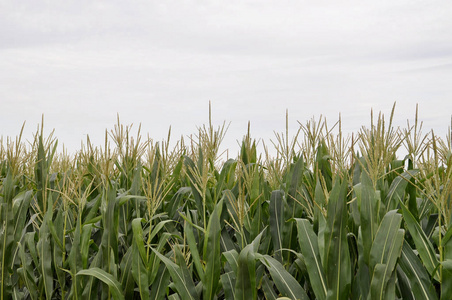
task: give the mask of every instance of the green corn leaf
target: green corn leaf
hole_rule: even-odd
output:
[[[14,238],[16,233],[14,232],[15,222],[15,217],[13,211],[13,201],[16,191],[16,183],[11,172],[9,170],[7,175],[3,182],[2,191],[3,195],[3,203],[0,203],[0,253],[1,257],[0,268],[0,297],[3,299],[10,298],[12,294],[12,289],[11,272],[15,247],[16,249]]]
[[[274,282],[280,293],[284,296],[294,300],[298,299],[307,300],[309,299],[304,289],[300,285],[297,281],[290,273],[286,271],[280,262],[268,255],[263,255],[260,259],[263,264],[267,267]]]
[[[400,266],[400,262],[396,267],[398,288],[400,292],[400,294],[402,299],[411,300],[415,300],[412,288],[411,287],[410,281],[408,277],[405,273]],[[420,299],[424,299],[426,298],[422,298]]]
[[[381,222],[375,237],[370,253],[370,263],[369,265],[371,269],[377,264],[385,264],[395,257],[390,256],[392,253],[394,247],[398,248],[399,246],[402,247],[403,238],[401,243],[395,245],[402,218],[400,214],[396,213],[396,210],[392,210],[385,214],[385,215]],[[399,258],[397,256],[395,259]]]
[[[53,287],[54,289],[53,280],[52,258],[51,241],[50,243],[51,238],[50,231],[48,227],[49,220],[52,218],[52,210],[48,209],[46,213],[42,224],[41,225],[39,233],[39,240],[37,244],[37,249],[39,257],[39,271],[43,281],[43,288],[47,299],[51,299],[51,295],[53,294]],[[49,194],[48,199],[49,207],[52,200],[51,194]]]
[[[332,187],[332,174],[331,165],[329,161],[332,158],[330,157],[328,149],[324,140],[321,140],[318,145],[317,149],[315,165],[315,174],[319,174],[320,173],[326,185],[327,190],[330,191]]]
[[[408,184],[412,177],[416,176],[420,172],[417,170],[410,170],[403,173],[395,178],[392,182],[386,197],[385,201],[387,210],[392,210],[396,208],[399,202],[399,201],[403,201],[406,189]]]
[[[98,210],[102,203],[102,194],[98,194],[94,199],[90,200],[89,204],[89,211],[88,213],[84,219],[84,224],[89,223],[94,223],[98,221],[99,221],[101,216],[97,215],[99,213]]]
[[[64,270],[66,262],[66,254],[61,247],[57,247],[53,240],[52,242],[53,258],[54,270],[59,287],[56,288],[61,290],[61,296],[66,297],[67,274]],[[65,218],[67,221],[67,214],[65,211],[63,206],[60,206],[57,210],[57,214],[54,221],[55,233],[59,237],[60,241],[65,241],[65,237],[67,234],[67,227],[64,226]]]
[[[223,193],[223,197],[225,200],[226,206],[229,214],[232,219],[231,224],[238,228],[239,227],[241,223],[239,219],[238,214],[236,207],[237,200],[235,196],[232,192],[231,190],[225,190]]]
[[[223,252],[222,254],[226,259],[231,268],[235,275],[236,273],[237,275],[238,263],[238,257],[239,255],[236,250],[229,250],[231,251]]]
[[[267,275],[264,275],[263,278],[262,285],[265,297],[268,300],[276,300],[278,296],[277,295],[275,291],[273,282],[271,282]]]
[[[141,299],[149,299],[150,296],[149,291],[149,281],[148,270],[146,269],[147,263],[147,256],[146,251],[144,247],[143,232],[141,224],[143,220],[142,218],[135,218],[132,222],[133,237],[132,252],[132,274],[136,283],[137,283]]]
[[[32,261],[29,255],[25,251],[25,244],[20,244],[19,242],[19,253],[22,265],[22,268],[20,268],[20,273],[18,269],[19,276],[23,278],[22,279],[24,282],[27,289],[30,294],[31,299],[36,300],[34,299],[38,299],[38,288],[36,284],[35,277],[33,271],[32,264],[31,266]]]
[[[235,289],[235,296],[237,300],[241,299],[245,300],[256,299],[257,295],[256,288],[256,256],[260,243],[262,237],[265,232],[265,227],[264,230],[253,240],[251,244],[245,246],[240,253],[237,260],[237,271]]]
[[[41,227],[40,237],[37,246],[38,252],[40,259],[40,273],[42,277],[44,290],[47,299],[51,299],[51,296],[53,292],[53,275],[51,261],[52,263],[51,252],[52,254],[50,243],[50,234],[45,232]]]
[[[172,295],[168,296],[168,300],[182,300],[178,294],[170,294]]]
[[[284,198],[284,194],[282,190],[278,190],[272,192],[270,200],[270,218],[269,222],[270,224],[270,233],[272,238],[273,246],[275,253],[275,258],[281,262],[282,262],[282,258],[281,249],[283,249],[283,229],[285,221],[284,218],[284,209],[285,205]]]
[[[204,278],[204,269],[201,263],[201,261],[196,240],[193,232],[193,228],[190,214],[188,213],[186,217],[189,221],[185,223],[184,230],[184,231],[186,235],[187,241],[195,268],[200,278]]]
[[[220,174],[217,186],[216,187],[216,194],[219,195],[223,189],[223,187],[226,187],[227,189],[231,189],[232,187],[231,183],[234,183],[234,172],[236,168],[237,164],[237,161],[233,159],[229,159],[224,163],[222,168]]]
[[[321,261],[318,247],[317,238],[309,221],[305,219],[295,219],[297,224],[298,234],[298,239],[301,250],[306,264],[309,277],[311,285],[313,289],[317,299],[326,299],[327,290],[326,281]]]
[[[327,225],[325,231],[325,250],[326,256],[324,262],[325,274],[328,290],[327,299],[347,299],[350,290],[351,280],[350,253],[349,253],[346,228],[347,218],[346,198],[347,182],[344,180],[341,185],[340,181],[336,181],[330,195],[327,210]]]
[[[38,266],[39,264],[38,252],[37,251],[35,238],[36,234],[35,232],[27,232],[24,237],[26,247],[28,248],[29,252],[35,266]]]
[[[135,218],[132,222],[133,239],[134,243],[137,247],[136,246],[139,255],[144,263],[147,263],[147,256],[146,251],[144,245],[143,232],[141,223],[145,221],[143,218]]]
[[[149,235],[149,240],[152,241],[152,240],[166,225],[167,224],[173,222],[173,220],[161,220],[163,221],[159,221],[152,229]]]
[[[147,269],[149,269],[151,273],[150,275],[149,282],[151,284],[153,283],[158,273],[159,268],[160,264],[160,260],[156,254],[155,252],[152,252],[150,256]],[[169,238],[171,237],[171,234],[167,232],[164,232],[160,238],[156,248],[155,250],[160,253],[163,249],[167,243]]]
[[[96,267],[80,271],[76,274],[77,276],[84,275],[92,276],[100,280],[106,284],[107,284],[112,295],[114,300],[120,300],[124,299],[123,293],[121,285],[116,279],[114,276],[97,267]]]
[[[54,242],[61,250],[63,250],[63,246],[60,238],[58,235],[54,225],[51,219],[48,219],[47,222],[48,228]]]
[[[14,221],[14,241],[19,242],[24,232],[25,223],[27,218],[27,211],[29,210],[30,204],[33,194],[32,190],[30,190],[21,193],[15,197],[13,205],[13,212],[14,210],[13,216],[15,216]],[[14,208],[17,207],[17,209]]]
[[[185,187],[180,187],[179,189],[173,196],[166,207],[166,211],[170,219],[176,219],[179,212],[184,210],[184,208],[191,193],[191,187],[187,187],[183,186]]]
[[[415,244],[420,257],[427,270],[436,280],[440,281],[439,275],[436,271],[439,264],[438,258],[436,256],[433,246],[419,224],[411,213],[405,205],[401,202],[402,213],[408,229],[412,237]]]
[[[386,253],[382,255],[381,260],[377,260],[377,262],[374,268],[373,276],[371,282],[371,299],[389,299],[388,293],[393,300],[395,296],[395,293],[388,292],[391,288],[391,278],[394,277],[395,271],[396,262],[400,254],[403,242],[404,235],[404,231],[400,229],[395,232],[397,233],[391,239],[386,242],[390,245],[385,245],[384,247],[388,246],[388,250],[385,249],[380,252]],[[375,239],[375,243],[379,243],[379,234],[378,232]],[[385,221],[383,218],[382,225]],[[372,252],[371,254],[371,260],[372,258]]]
[[[179,244],[175,244],[173,248],[173,249],[175,256],[175,261],[176,263],[179,267],[184,279],[184,281],[195,286],[195,293],[197,296],[201,294],[202,288],[202,284],[197,286],[194,284],[191,271],[187,265],[184,254],[181,251]],[[198,290],[198,287],[201,287],[201,290]]]
[[[81,256],[80,242],[81,240],[81,211],[79,211],[74,232],[73,240],[70,252],[68,258],[68,262],[72,277],[72,283],[71,287],[70,296],[74,299],[81,299],[83,290],[82,282],[82,278],[77,278],[76,273],[83,268],[83,262]]]
[[[121,275],[119,279],[120,283],[124,290],[124,295],[126,299],[130,299],[133,298],[134,291],[135,285],[135,281],[132,272],[133,244],[132,247],[129,247],[124,255],[121,259],[120,265]]]
[[[289,188],[286,188],[286,207],[284,210],[284,221],[290,220],[290,219],[301,216],[303,209],[300,202],[304,200],[300,195],[299,189],[302,182],[304,168],[304,162],[302,157],[296,158],[295,163],[291,164],[290,168],[290,172],[288,172],[286,182],[286,186]],[[296,248],[297,238],[296,226],[294,222],[283,222],[283,235],[284,239],[282,244],[284,248],[292,249]],[[289,259],[289,252],[286,252],[285,260]]]
[[[240,253],[238,259],[237,278],[235,286],[235,299],[240,300],[245,300],[256,299],[256,293],[255,284],[256,280],[255,273],[255,260],[251,244],[245,247]]]
[[[78,299],[83,299],[87,298],[90,299],[94,299],[99,296],[98,295],[98,290],[99,280],[95,277],[90,275],[89,279],[84,281],[82,296],[82,297]],[[102,265],[102,252],[98,251],[91,262],[90,267],[90,269],[95,268],[100,268]],[[72,281],[76,280],[80,283],[84,278],[82,277],[74,276]]]
[[[80,238],[80,254],[82,262],[82,266],[85,270],[88,266],[89,250],[91,234],[92,233],[93,225],[91,224],[84,224],[82,228],[82,232]]]
[[[363,258],[365,263],[369,265],[369,260],[370,252],[375,235],[377,231],[379,222],[378,213],[378,200],[376,196],[375,191],[373,187],[370,179],[366,172],[362,172],[361,175],[362,181],[358,190],[356,186],[354,191],[357,191],[357,197],[360,204],[360,219],[363,243]]]
[[[230,251],[232,250],[236,250],[236,245],[233,241],[230,234],[229,233],[226,228],[224,226],[221,232],[220,241],[221,251],[224,252]],[[229,209],[228,212],[229,214]]]
[[[206,266],[203,281],[202,279],[203,287],[203,299],[208,300],[213,299],[219,283],[221,270],[220,261],[221,254],[220,249],[220,241],[221,229],[220,220],[223,204],[223,200],[220,200],[215,207],[215,208],[210,217],[207,228],[207,236],[204,243],[204,259],[206,262]]]
[[[444,250],[443,254],[444,258],[444,260],[451,259],[452,261],[452,238],[451,240],[452,234],[452,224],[450,224],[448,229],[444,235],[443,239],[441,241],[441,246],[442,246]]]
[[[151,299],[163,299],[165,295],[168,286],[170,282],[170,274],[168,270],[164,264],[161,264],[158,270],[158,272],[156,278],[151,286],[150,300]]]
[[[198,182],[197,180],[198,172],[202,175],[202,170],[199,170],[198,168],[190,157],[186,156],[184,156],[184,165],[187,171],[187,174],[190,180],[190,185],[192,189],[192,193],[195,200],[196,206],[199,212],[203,211],[203,204],[202,196],[198,190],[196,186]]]
[[[110,270],[111,261],[118,261],[118,245],[119,211],[117,207],[116,194],[116,188],[109,186],[104,192],[103,198],[105,210],[102,214],[102,218],[103,230],[101,247],[102,251],[103,265],[109,269],[109,272],[113,272],[115,270]],[[113,257],[110,255],[113,254]]]
[[[314,227],[316,231],[319,226],[319,224],[320,218],[324,218],[324,217],[321,210],[325,205],[327,201],[323,190],[321,185],[320,180],[316,180],[316,184],[314,192],[314,199],[315,203],[314,208]]]
[[[230,272],[222,274],[220,277],[221,281],[224,291],[226,300],[236,300],[235,290],[234,288],[236,284],[236,277],[235,272],[231,271]]]
[[[443,281],[441,283],[441,295],[440,299],[443,300],[450,299],[450,298],[452,294],[452,259],[447,259],[442,262],[441,261],[442,269],[442,277]]]
[[[364,248],[361,228],[360,226],[358,229],[358,268],[356,278],[356,287],[357,285],[356,292],[357,294],[364,299],[368,299],[367,298],[370,292],[370,283],[371,281],[369,268],[368,264],[364,260]],[[358,299],[358,296],[355,298]]]
[[[418,257],[411,248],[405,240],[402,249],[399,264],[400,267],[408,278],[409,279],[411,288],[414,295],[416,295],[416,299],[421,299],[419,300],[427,299],[431,300],[438,299],[436,292],[429,275],[425,268],[422,264]]]
[[[163,255],[156,251],[155,249],[151,248],[152,250],[158,257],[166,266],[168,270],[178,292],[183,299],[196,299],[198,298],[193,281],[189,278],[185,277],[180,267],[176,264]]]

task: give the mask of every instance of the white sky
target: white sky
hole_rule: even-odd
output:
[[[214,123],[231,122],[224,145],[233,151],[238,151],[236,140],[241,140],[251,120],[251,135],[268,143],[274,136],[274,131],[281,132],[285,130],[285,110],[289,110],[290,128],[294,134],[298,127],[297,121],[304,123],[313,117],[326,116],[331,126],[342,115],[344,130],[351,132],[370,124],[370,109],[388,114],[396,100],[396,124],[405,126],[407,119],[413,120],[417,102],[425,130],[433,129],[438,135],[446,136],[452,111],[452,1],[213,1],[0,1],[0,136],[16,136],[25,120],[25,137],[30,138],[44,114],[47,132],[54,128],[59,143],[74,151],[80,148],[80,143],[88,133],[95,145],[102,145],[105,129],[113,129],[118,112],[122,124],[142,124],[142,132],[159,141],[165,137],[171,124],[174,139],[198,132],[197,127],[208,122],[208,101],[212,101]]]

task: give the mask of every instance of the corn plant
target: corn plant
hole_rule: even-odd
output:
[[[219,150],[228,126],[213,127],[210,112],[209,123],[200,127],[186,144],[183,138],[170,148],[171,129],[166,140],[159,142],[141,136],[141,128],[134,134],[131,127],[118,122],[111,131],[106,131],[104,147],[93,146],[88,137],[85,145],[73,155],[58,152],[57,140],[51,134],[45,138],[42,124],[29,146],[22,142],[20,133],[16,139],[2,139],[0,149],[0,299],[353,299],[450,299],[452,292],[452,230],[451,226],[452,162],[450,134],[444,140],[432,132],[424,134],[416,112],[415,123],[404,128],[393,127],[394,107],[387,123],[382,113],[375,119],[371,113],[371,124],[348,136],[342,133],[341,119],[330,128],[324,118],[303,123],[290,139],[286,113],[286,132],[275,134],[273,158],[267,145],[262,142],[264,153],[258,153],[259,140],[251,138],[251,125],[241,142],[237,157],[227,159]],[[406,148],[407,156],[397,158],[402,146]]]

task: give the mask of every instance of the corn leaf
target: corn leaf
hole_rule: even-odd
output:
[[[262,263],[266,266],[269,271],[273,281],[281,294],[286,297],[296,300],[297,299],[308,300],[309,298],[304,290],[293,276],[288,273],[284,268],[280,262],[268,255],[263,255],[260,259]]]
[[[295,219],[296,221],[298,232],[298,239],[300,246],[301,252],[305,260],[310,281],[311,285],[313,289],[317,299],[326,299],[327,290],[326,281],[320,257],[317,240],[317,237],[313,230],[312,226],[307,219]]]
[[[152,250],[158,257],[166,266],[178,292],[180,296],[184,299],[196,299],[198,298],[193,281],[189,278],[185,277],[180,267],[176,264],[163,255],[158,252],[155,249],[151,248]]]
[[[413,251],[406,241],[404,241],[402,249],[399,264],[400,267],[406,275],[408,277],[413,294],[416,295],[416,299],[438,299],[434,286],[433,286],[428,273],[416,254]]]
[[[204,259],[206,262],[206,268],[202,282],[203,284],[203,299],[208,300],[213,299],[219,283],[221,270],[220,261],[221,252],[220,251],[220,238],[221,232],[220,217],[223,205],[223,200],[220,200],[217,204],[209,220],[207,228],[207,236],[204,243]]]
[[[326,279],[328,290],[327,295],[327,299],[347,299],[350,290],[351,280],[350,256],[346,234],[347,213],[346,206],[346,197],[347,181],[342,182],[336,181],[330,195],[327,210],[327,225],[325,231],[325,248],[326,256],[324,263]]]
[[[80,271],[76,274],[77,276],[84,275],[92,276],[100,280],[106,284],[109,288],[110,292],[112,293],[113,299],[117,300],[121,300],[124,299],[122,288],[119,282],[110,274],[101,269],[94,267],[96,268],[92,268]]]
[[[436,256],[433,246],[422,229],[420,225],[405,205],[401,202],[402,213],[408,229],[411,235],[416,246],[416,248],[422,261],[430,275],[431,276],[440,281],[439,275],[436,271],[439,264],[438,258]]]
[[[283,233],[285,220],[284,217],[284,210],[285,204],[283,191],[277,190],[272,192],[270,200],[270,217],[269,221],[270,225],[270,231],[272,239],[274,251],[275,251],[275,258],[281,262],[282,262],[282,258],[281,249],[283,249]]]

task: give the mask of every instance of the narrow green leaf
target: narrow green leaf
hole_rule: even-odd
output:
[[[309,298],[304,290],[293,276],[288,273],[284,268],[280,262],[268,255],[263,255],[260,259],[262,263],[266,266],[269,271],[273,281],[281,294],[291,299],[304,299],[308,300]]]
[[[204,244],[204,259],[206,262],[206,267],[203,280],[203,299],[208,300],[213,299],[219,283],[221,267],[219,258],[221,257],[220,246],[220,238],[221,232],[220,217],[223,205],[223,200],[220,200],[215,207],[209,220],[207,228],[207,235]]]
[[[392,254],[392,247],[394,247],[394,243],[399,230],[402,217],[400,214],[396,213],[396,210],[392,210],[385,214],[385,215],[381,222],[375,237],[370,253],[370,263],[369,265],[371,269],[377,264],[383,264],[387,263],[391,259],[390,254]],[[400,243],[400,248],[402,245]]]
[[[440,281],[439,275],[436,271],[439,264],[438,258],[436,256],[433,246],[419,224],[411,213],[405,205],[401,202],[402,213],[408,229],[412,237],[415,244],[420,257],[427,270],[436,280]]]
[[[398,288],[400,291],[401,298],[405,300],[415,300],[415,299],[412,288],[411,287],[410,281],[408,277],[405,273],[400,266],[400,264],[398,264],[396,268],[397,278]],[[420,299],[424,299],[426,298],[422,298]]]
[[[375,235],[377,231],[379,222],[378,211],[378,200],[375,193],[372,183],[369,177],[366,172],[362,172],[361,175],[362,180],[359,188],[355,185],[355,191],[357,191],[357,198],[359,202],[360,206],[360,219],[363,243],[363,258],[365,263],[369,265],[369,260],[370,252]]]
[[[83,290],[82,282],[82,278],[77,278],[76,273],[83,268],[83,262],[81,256],[80,242],[81,240],[81,211],[79,211],[74,232],[72,246],[68,258],[68,262],[72,277],[72,281],[70,295],[74,299],[80,299],[82,295]]]
[[[272,192],[270,200],[270,217],[269,221],[270,225],[270,233],[272,237],[274,251],[275,253],[274,257],[282,263],[282,255],[280,250],[283,249],[283,236],[282,238],[283,231],[284,221],[285,223],[284,216],[284,205],[285,207],[284,198],[284,194],[282,190],[277,190]]]
[[[147,269],[150,270],[151,274],[150,273],[149,283],[152,284],[157,276],[160,264],[160,260],[156,254],[155,252],[152,252],[150,256]],[[167,232],[164,232],[160,237],[159,241],[155,250],[160,253],[168,242],[168,240],[171,236],[171,234]]]
[[[100,280],[106,284],[108,285],[110,292],[111,290],[112,295],[115,300],[119,300],[124,299],[122,288],[120,283],[110,274],[99,268],[94,267],[96,268],[92,268],[84,270],[79,271],[76,275],[78,276],[81,275],[85,275],[92,276]]]
[[[144,222],[144,218],[136,218],[132,220],[133,241],[142,260],[146,265],[147,262],[147,256],[144,244],[143,232],[141,223]]]
[[[402,249],[399,264],[401,268],[408,278],[410,282],[411,288],[414,295],[416,295],[416,299],[438,299],[436,293],[436,292],[429,275],[425,268],[422,264],[418,257],[411,248],[405,240]]]
[[[151,287],[150,299],[163,299],[170,281],[170,274],[168,270],[165,266],[164,264],[161,264],[158,270],[158,273]]]
[[[306,264],[311,285],[313,289],[317,299],[325,299],[327,294],[327,290],[326,281],[319,253],[317,238],[309,221],[305,219],[295,219],[297,224],[298,234],[298,239],[301,250]]]
[[[10,269],[12,268],[15,244],[14,238],[16,233],[14,231],[15,221],[15,217],[13,213],[13,198],[16,192],[16,183],[11,172],[9,170],[6,178],[4,178],[2,183],[3,203],[0,203],[0,253],[1,257],[0,266],[0,297],[3,299],[10,298],[12,294],[12,285]]]
[[[273,282],[271,282],[267,275],[264,275],[263,278],[262,286],[266,300],[276,300],[278,296],[275,291]]]
[[[82,232],[80,238],[80,251],[82,262],[82,266],[85,270],[86,269],[88,265],[88,261],[89,251],[90,241],[93,225],[91,224],[87,224],[82,226]]]
[[[236,250],[229,250],[231,251],[224,252],[221,254],[225,257],[231,268],[235,275],[236,273],[237,275],[238,263],[238,257],[239,255]]]
[[[180,267],[166,257],[155,250],[155,249],[151,248],[152,250],[158,257],[166,266],[176,287],[177,291],[183,299],[197,299],[195,288],[193,281],[187,280],[184,276]]]
[[[186,217],[189,221],[185,223],[184,230],[184,231],[186,235],[187,241],[190,251],[194,265],[198,274],[200,278],[204,278],[204,269],[201,263],[201,261],[198,249],[198,244],[195,238],[193,231],[193,226],[190,224],[193,224],[190,214],[189,215],[188,213]]]
[[[232,270],[231,272],[225,273],[220,276],[221,281],[224,291],[226,300],[236,300],[235,290],[234,288],[236,284],[236,278],[235,274]]]
[[[416,170],[410,170],[403,173],[396,177],[392,182],[386,197],[385,201],[387,210],[392,210],[396,208],[399,202],[404,200],[404,197],[407,186],[412,177],[413,177],[419,172]]]
[[[149,291],[148,270],[146,269],[147,263],[147,258],[146,253],[144,248],[141,224],[141,218],[137,218],[132,221],[133,234],[132,253],[132,274],[135,281],[138,287],[140,294],[141,299],[149,299],[150,296]]]
[[[265,227],[264,229],[252,242],[252,243],[243,248],[238,257],[237,264],[237,278],[235,286],[235,298],[239,300],[243,299],[244,300],[256,299],[257,295],[256,288],[256,269],[255,256],[259,247],[260,241],[265,231]]]
[[[374,268],[373,275],[371,282],[371,299],[389,299],[388,295],[387,290],[390,289],[390,279],[394,276],[395,272],[395,268],[397,259],[399,258],[403,242],[404,235],[404,231],[401,229],[397,230],[393,230],[397,233],[391,237],[383,247],[388,249],[381,250],[386,254],[383,254],[381,260],[377,260],[377,262]],[[375,239],[375,243],[380,243],[379,234],[379,230]],[[394,293],[390,293],[390,297],[394,300],[395,294]],[[381,223],[384,224],[385,222],[385,217]],[[372,258],[372,250],[371,252],[371,260]]]
[[[327,210],[327,225],[325,231],[325,248],[326,256],[324,262],[325,274],[328,290],[327,295],[327,299],[347,299],[350,290],[351,278],[350,255],[348,245],[346,227],[348,215],[346,204],[347,181],[345,180],[341,183],[337,180],[334,185],[329,198]]]
[[[52,211],[50,208],[45,215],[43,222],[41,225],[39,233],[39,240],[37,244],[37,248],[40,262],[39,267],[40,275],[42,276],[43,284],[44,291],[47,299],[51,299],[53,292],[53,279],[52,258],[52,254],[50,238],[50,234],[48,226],[49,221],[52,217]],[[48,202],[51,203],[51,194],[49,194]]]
[[[14,211],[13,216],[15,216],[14,221],[14,241],[19,242],[22,236],[25,225],[27,218],[27,212],[30,206],[30,204],[33,194],[32,190],[30,190],[21,193],[15,197],[13,205],[13,209]],[[18,209],[14,209],[15,206]]]
[[[445,300],[450,299],[450,298],[452,294],[452,259],[446,259],[445,261],[441,262],[442,268],[442,273],[443,271],[442,277],[443,281],[441,283],[441,300]]]
[[[124,292],[124,297],[127,299],[133,298],[135,283],[134,277],[132,273],[133,253],[133,244],[132,247],[129,247],[124,255],[121,259],[120,265],[121,275],[119,279],[120,282]]]
[[[32,261],[28,254],[26,254],[25,249],[25,244],[23,245],[19,243],[19,253],[22,265],[21,271],[18,270],[19,275],[20,275],[25,283],[25,285],[29,291],[30,295],[33,300],[38,299],[38,288],[36,284],[35,277],[33,271],[33,269],[31,265]]]

